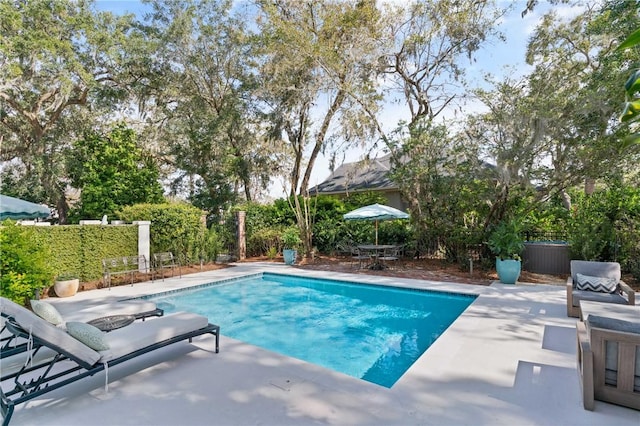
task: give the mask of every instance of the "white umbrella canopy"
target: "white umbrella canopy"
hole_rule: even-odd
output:
[[[48,207],[12,197],[0,194],[0,220],[11,219],[15,220],[24,219],[28,219],[45,218],[51,215],[50,209]]]
[[[408,214],[402,211],[389,206],[377,204],[373,204],[359,208],[343,215],[344,220],[370,220],[375,221],[375,244],[378,245],[378,221],[383,220],[405,219],[410,218]]]

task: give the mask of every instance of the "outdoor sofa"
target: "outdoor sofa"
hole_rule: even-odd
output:
[[[66,322],[66,331],[41,318],[27,309],[4,298],[2,305],[7,331],[29,342],[29,350],[3,360],[3,369],[0,387],[0,406],[3,417],[3,426],[8,425],[16,406],[104,370],[165,346],[205,334],[215,335],[215,352],[219,352],[219,326],[210,324],[206,317],[186,312],[179,312],[141,322],[135,322],[125,327],[106,333],[80,322]],[[4,361],[11,361],[28,355],[26,362],[7,365]],[[105,381],[109,376],[105,370]],[[13,370],[5,371],[6,367]]]
[[[640,410],[640,317],[635,321],[627,321],[593,315],[589,315],[584,322],[577,322],[577,361],[581,384],[584,408],[588,410],[594,410],[594,400],[600,400]]]
[[[621,271],[619,263],[615,262],[602,262],[592,261],[572,260],[570,264],[571,270],[571,274],[568,278],[566,284],[566,298],[567,316],[572,317],[580,317],[580,301],[584,300],[609,303],[635,305],[635,292],[625,282],[621,280]],[[601,278],[604,284],[608,280],[615,281],[609,289],[597,282],[581,286],[579,281],[586,280],[597,281],[593,279]]]

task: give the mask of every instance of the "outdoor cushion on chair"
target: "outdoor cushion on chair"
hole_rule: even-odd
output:
[[[617,287],[618,279],[611,277],[595,277],[581,274],[577,272],[576,277],[576,286],[575,286],[577,290],[585,290],[604,293],[611,293],[615,292]]]
[[[63,330],[36,315],[36,314],[8,299],[2,297],[0,300],[0,307],[3,316],[15,319],[16,322],[26,328],[26,331],[39,336],[43,340],[51,342],[52,349],[56,350],[60,344],[61,345],[87,363],[93,364],[99,360],[100,356],[94,351],[70,336]],[[5,375],[3,371],[2,376],[4,380]]]
[[[84,322],[101,317],[112,315],[132,315],[139,319],[154,316],[163,316],[163,311],[157,307],[154,302],[143,300],[127,300],[117,302],[99,305],[79,310],[73,308],[64,303],[53,304],[62,316],[65,321],[80,321]]]
[[[575,288],[572,292],[572,306],[579,309],[580,303],[581,300],[620,304],[628,304],[628,301],[621,295],[617,293],[604,293],[585,290],[575,290]]]
[[[65,322],[61,315],[55,307],[48,303],[43,301],[37,300],[31,300],[30,303],[34,313],[46,320],[54,325],[59,325]]]
[[[580,301],[584,300],[608,303],[624,304],[635,305],[635,292],[625,283],[621,279],[621,273],[620,264],[616,262],[605,262],[573,260],[570,262],[571,274],[566,281],[566,299],[567,315],[571,317],[580,317]],[[617,283],[615,287],[611,284],[613,282]],[[614,291],[606,292],[611,289],[612,287]]]
[[[578,350],[578,368],[581,380],[584,409],[594,410],[594,400],[600,400],[640,410],[640,314],[637,321],[627,321],[615,318],[602,317],[590,314],[584,323],[580,322],[576,323]]]
[[[39,312],[41,317],[54,324],[64,328],[64,323],[70,321],[86,322],[101,317],[113,315],[131,315],[138,319],[143,319],[153,316],[162,316],[164,311],[158,308],[154,302],[139,300],[129,300],[99,305],[79,310],[65,304],[53,304],[40,300],[30,301],[35,312]],[[2,359],[28,349],[26,342],[9,334],[4,331],[4,321],[0,325],[2,340],[0,355]],[[2,317],[14,316],[15,312],[21,312],[25,308],[4,297],[0,297],[0,313]]]
[[[110,348],[104,351],[100,351],[101,357],[99,362],[107,362],[130,353],[149,346],[159,341],[165,340],[170,337],[184,334],[194,330],[205,329],[209,324],[207,318],[203,316],[188,312],[178,312],[163,317],[143,322],[137,322],[130,325],[105,334],[105,340]]]

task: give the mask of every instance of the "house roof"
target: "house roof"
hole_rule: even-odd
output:
[[[346,163],[337,168],[326,180],[315,187],[310,189],[310,194],[323,194],[327,195],[336,194],[342,194],[351,192],[374,191],[387,191],[398,190],[399,186],[388,176],[391,169],[391,153],[382,157],[375,159],[362,160],[357,162]],[[485,170],[495,170],[496,166],[481,159],[480,167]],[[450,174],[444,169],[441,173],[445,176]],[[404,156],[401,161],[405,159]]]
[[[310,190],[310,193],[331,194],[369,190],[387,190],[398,189],[398,185],[393,182],[389,177],[391,153],[381,158],[370,160],[363,160],[356,162],[346,163],[337,168],[326,180]]]

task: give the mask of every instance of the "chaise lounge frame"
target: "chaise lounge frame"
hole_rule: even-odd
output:
[[[56,352],[55,356],[32,366],[27,364],[18,371],[2,377],[3,386],[8,380],[13,380],[13,388],[5,390],[4,385],[0,390],[0,407],[3,417],[2,426],[8,426],[16,406],[74,382],[103,371],[105,367],[104,363],[98,362],[91,364],[76,356],[63,348],[42,340],[22,328],[12,317],[8,317],[6,323],[7,330],[17,337],[25,339],[32,339],[34,356],[40,351],[47,348]],[[108,361],[108,367],[117,365],[157,349],[185,340],[191,342],[194,337],[206,334],[211,334],[215,336],[215,352],[219,353],[219,335],[220,327],[210,323],[205,327],[184,333],[153,344]],[[56,371],[53,367],[64,361],[68,361],[72,364],[61,371]],[[31,373],[39,374],[35,379]]]

